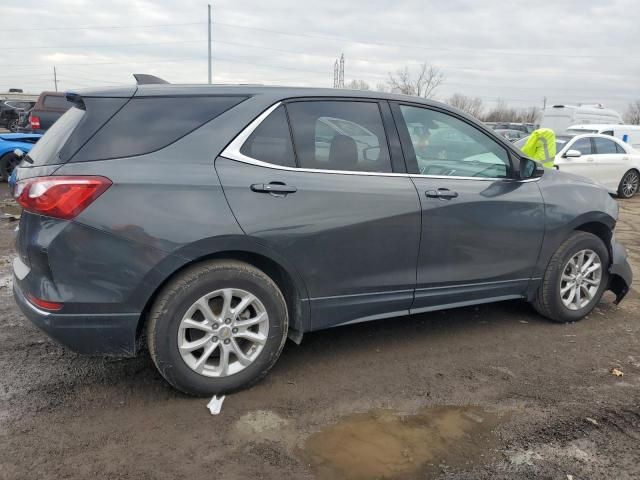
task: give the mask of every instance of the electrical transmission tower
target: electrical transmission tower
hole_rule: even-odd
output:
[[[344,54],[341,54],[340,58],[335,60],[334,67],[334,83],[333,88],[344,88],[344,64],[345,66]]]

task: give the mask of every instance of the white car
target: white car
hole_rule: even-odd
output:
[[[637,194],[640,184],[640,153],[627,144],[618,139],[608,135],[596,134],[584,134],[573,136],[557,136],[556,141],[556,149],[555,166],[560,170],[587,177],[602,184],[612,193],[624,198],[629,198]]]

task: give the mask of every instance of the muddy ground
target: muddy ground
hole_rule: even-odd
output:
[[[21,316],[11,297],[10,263],[15,222],[0,221],[0,477],[4,479],[114,479],[287,478],[291,479],[440,478],[463,479],[538,478],[563,479],[640,478],[640,294],[634,289],[618,308],[611,303],[611,295],[586,319],[576,324],[557,325],[540,318],[525,303],[513,302],[459,309],[356,325],[307,335],[300,347],[289,342],[272,373],[257,386],[226,398],[219,416],[211,416],[206,407],[207,400],[188,398],[171,389],[158,374],[147,356],[128,360],[101,359],[78,356],[53,342]],[[616,236],[627,245],[636,275],[640,275],[640,199],[620,202],[622,212]],[[609,369],[620,369],[625,376],[615,378]]]

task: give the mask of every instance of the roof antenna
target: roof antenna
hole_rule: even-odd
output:
[[[169,84],[169,82],[156,76],[147,74],[132,74],[136,80],[137,85],[161,84]]]

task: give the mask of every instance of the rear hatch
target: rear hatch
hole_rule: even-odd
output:
[[[62,165],[69,161],[78,150],[120,109],[126,104],[136,91],[136,87],[131,87],[82,93],[82,96],[71,93],[67,94],[67,99],[74,105],[59,118],[34,147],[20,164],[16,173],[16,180],[18,181],[33,177],[50,175]]]

